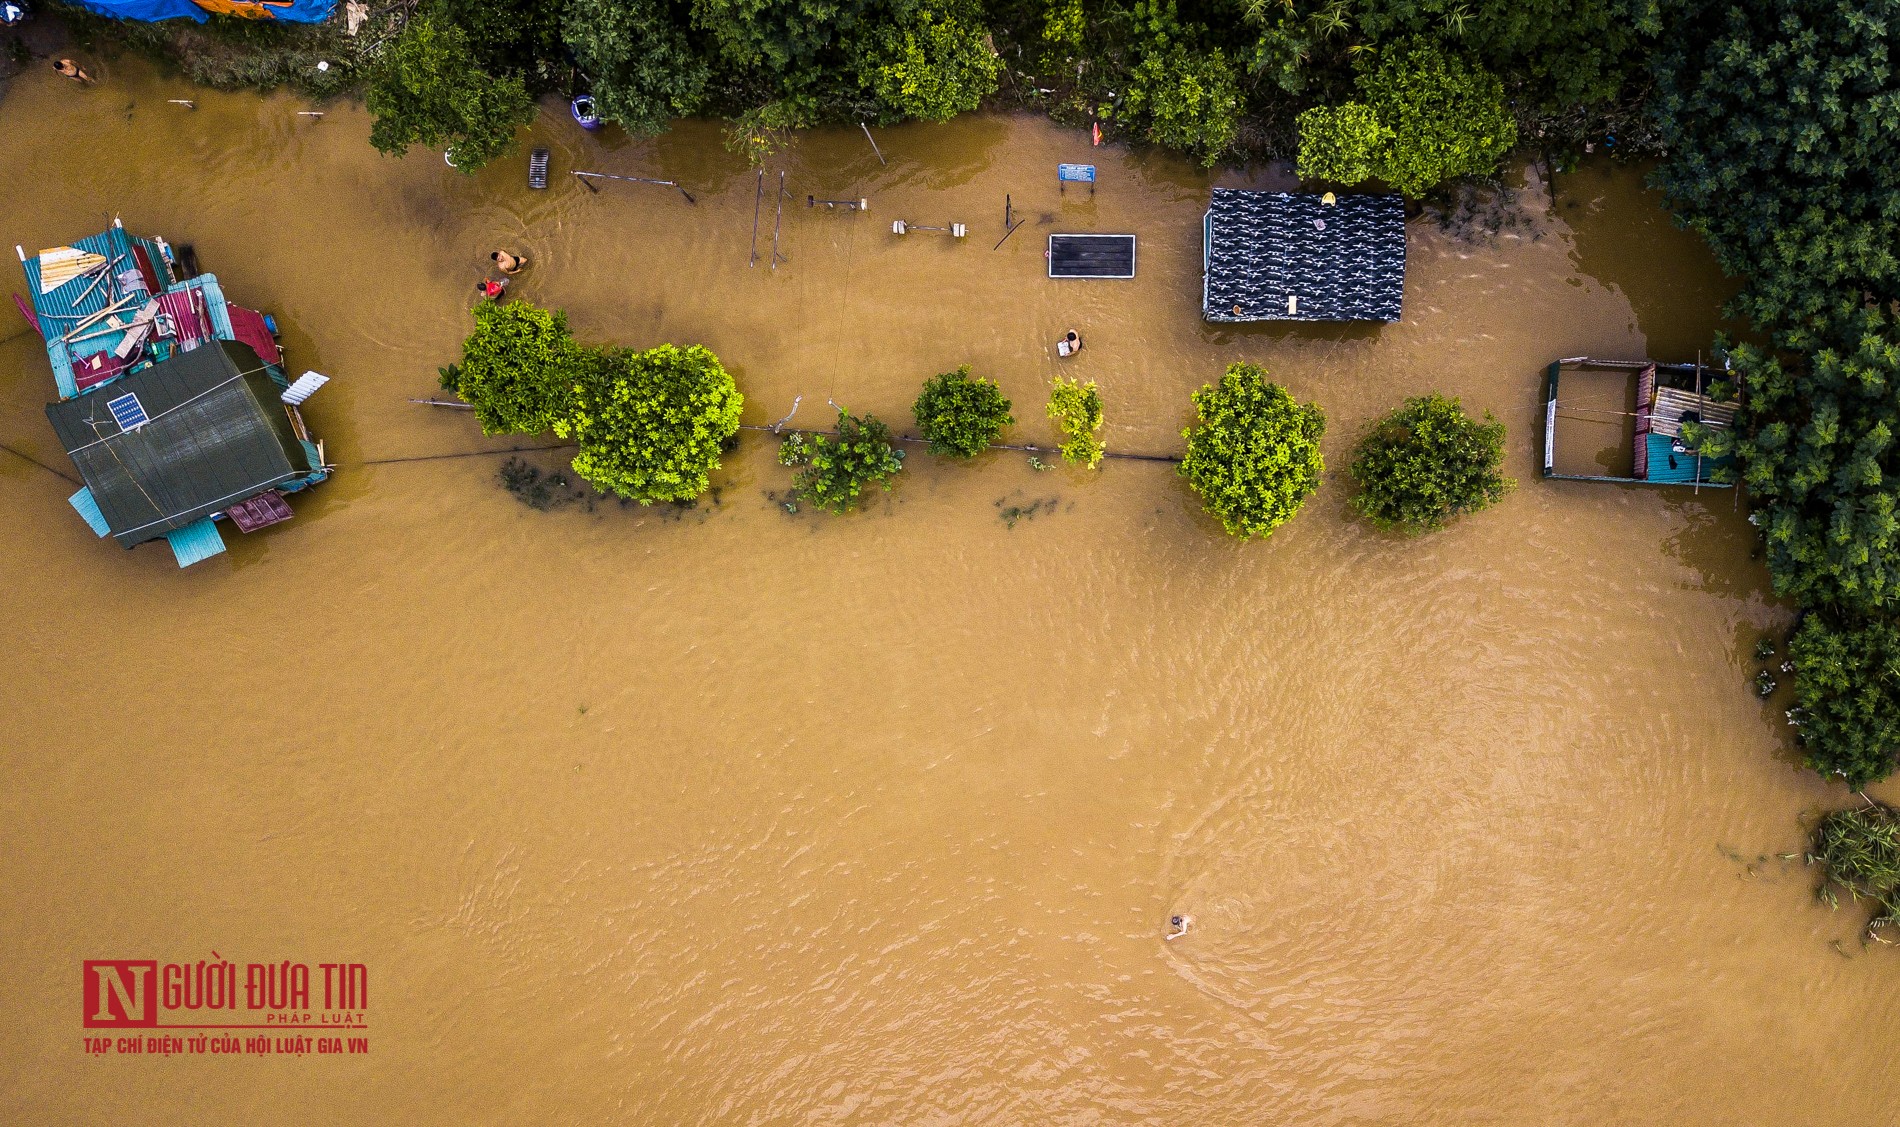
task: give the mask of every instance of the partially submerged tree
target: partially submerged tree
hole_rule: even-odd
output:
[[[1381,124],[1375,111],[1361,103],[1349,102],[1335,107],[1316,107],[1303,112],[1297,120],[1299,134],[1298,173],[1302,178],[1330,181],[1351,185],[1360,183],[1375,175],[1380,158],[1391,138],[1391,131]]]
[[[1561,3],[1527,3],[1522,0],[1354,0],[1351,20],[1370,43],[1387,43],[1406,37],[1427,36],[1453,42],[1493,72],[1512,74],[1514,95],[1563,112],[1612,101],[1644,77],[1650,49],[1663,29],[1659,0],[1565,0]]]
[[[1306,111],[1297,119],[1300,137],[1299,172],[1304,177],[1354,184],[1376,177],[1408,197],[1419,198],[1441,183],[1460,177],[1493,173],[1516,141],[1516,125],[1505,103],[1502,83],[1496,76],[1419,38],[1383,46],[1372,65],[1362,65],[1357,82],[1362,101]]]
[[[1866,934],[1871,935],[1900,921],[1900,812],[1888,805],[1871,803],[1825,815],[1815,827],[1807,861],[1823,865],[1821,884],[1816,889],[1817,896],[1831,907],[1837,907],[1842,893],[1857,901],[1870,900],[1875,909]]]
[[[580,448],[572,463],[576,472],[596,487],[642,503],[692,501],[707,489],[709,471],[719,468],[722,446],[737,432],[743,401],[733,379],[710,350],[698,345],[681,348],[668,344],[639,352],[618,348],[594,350],[579,368],[568,413],[552,425],[557,435],[575,440]]]
[[[1351,504],[1380,528],[1415,533],[1437,530],[1458,515],[1478,511],[1502,500],[1516,485],[1500,472],[1504,454],[1505,427],[1487,412],[1482,423],[1465,414],[1457,399],[1433,393],[1407,400],[1404,405],[1378,421],[1362,439],[1349,472],[1361,488]]]
[[[411,21],[391,44],[373,74],[366,95],[366,105],[373,118],[370,141],[380,152],[400,156],[412,145],[446,149],[449,160],[458,169],[468,174],[512,148],[516,130],[533,119],[535,106],[519,76],[497,77],[482,70],[462,30],[422,14]]]
[[[938,122],[975,109],[996,87],[1001,64],[981,23],[981,14],[974,4],[941,4],[914,8],[903,22],[882,24],[867,36],[859,72],[860,80],[895,117]]]
[[[1264,537],[1293,517],[1318,486],[1324,467],[1319,444],[1325,429],[1325,415],[1316,404],[1301,404],[1284,388],[1267,380],[1265,370],[1249,363],[1230,364],[1218,384],[1205,386],[1193,395],[1200,422],[1184,431],[1188,450],[1178,469],[1230,535],[1243,538]]]
[[[1057,377],[1052,383],[1047,413],[1062,438],[1059,448],[1062,458],[1069,463],[1095,468],[1105,455],[1105,445],[1097,433],[1103,425],[1102,403],[1095,383]]]
[[[1735,305],[1766,331],[1790,327],[1830,310],[1840,295],[1870,294],[1880,303],[1900,298],[1900,134],[1893,129],[1894,41],[1900,34],[1900,13],[1891,5],[1812,0],[1738,3],[1685,0],[1679,17],[1684,33],[1666,39],[1667,49],[1656,61],[1656,116],[1668,158],[1654,175],[1680,220],[1704,234],[1727,272],[1748,279]]]
[[[1010,401],[992,380],[972,378],[970,365],[964,365],[955,371],[942,373],[927,380],[913,406],[913,415],[931,454],[961,458],[972,458],[998,439],[1006,427],[1014,423]]]
[[[840,407],[836,435],[795,431],[783,440],[779,453],[780,464],[799,468],[792,485],[793,496],[839,515],[858,508],[865,487],[876,482],[888,491],[893,478],[902,468],[904,452],[893,445],[888,427],[872,415],[854,416]]]
[[[1736,454],[1753,511],[1750,518],[1765,536],[1766,559],[1777,593],[1809,603],[1863,613],[1900,611],[1900,451],[1894,436],[1900,424],[1900,345],[1885,317],[1873,310],[1858,310],[1839,320],[1838,346],[1821,347],[1804,362],[1788,361],[1748,344],[1730,348],[1727,359],[1743,394],[1733,429],[1685,428],[1707,457]]]
[[[540,308],[522,300],[504,303],[482,302],[474,308],[475,329],[464,341],[462,362],[444,371],[444,386],[469,403],[486,434],[516,433],[537,434],[548,430],[567,413],[574,380],[583,351],[569,333],[564,311]]]
[[[564,0],[425,0],[418,12],[431,18],[438,27],[453,26],[465,34],[471,54],[484,73],[522,78],[530,94],[552,89],[565,71],[562,17]]]
[[[632,133],[653,134],[666,130],[673,119],[691,115],[702,109],[711,73],[709,65],[692,46],[686,29],[663,0],[567,0],[564,31],[579,67],[592,77],[592,89],[600,114]]]
[[[1358,85],[1365,101],[1391,136],[1374,173],[1402,194],[1416,199],[1441,183],[1458,177],[1491,174],[1516,142],[1516,125],[1505,103],[1502,84],[1496,76],[1421,39],[1383,47],[1375,65],[1360,75]]]
[[[1198,157],[1203,165],[1211,167],[1232,147],[1237,135],[1241,101],[1235,69],[1225,54],[1218,49],[1195,50],[1177,41],[1144,53],[1132,72],[1124,101],[1126,112],[1135,116],[1148,140]]]
[[[1894,771],[1896,754],[1900,752],[1900,628],[1886,618],[1841,621],[1826,613],[1812,612],[1805,618],[1789,644],[1795,670],[1799,736],[1808,765],[1824,775],[1837,776],[1856,789],[1886,777]]]

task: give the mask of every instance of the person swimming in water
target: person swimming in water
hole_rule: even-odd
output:
[[[1167,940],[1172,940],[1187,934],[1193,916],[1175,915],[1170,918],[1169,924],[1176,929],[1163,937]]]
[[[502,250],[497,250],[491,253],[491,259],[504,274],[511,275],[518,274],[527,264],[527,258]]]

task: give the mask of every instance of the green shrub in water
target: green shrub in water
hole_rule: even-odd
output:
[[[970,459],[1001,437],[1004,428],[1014,423],[1010,401],[992,380],[972,378],[970,365],[964,365],[955,371],[940,374],[927,381],[913,406],[913,415],[931,454]]]
[[[578,368],[568,414],[552,425],[557,434],[580,444],[572,465],[578,474],[596,487],[643,504],[692,501],[708,489],[710,471],[719,468],[721,447],[737,432],[744,399],[713,352],[699,345],[682,348],[668,344],[639,352],[617,348],[594,350]]]
[[[1900,920],[1900,812],[1884,804],[1870,804],[1826,815],[1815,828],[1808,859],[1823,866],[1822,882],[1816,894],[1832,907],[1837,905],[1843,891],[1853,900],[1868,899],[1876,906],[1869,928],[1869,935]]]
[[[1105,445],[1097,434],[1103,423],[1102,403],[1095,383],[1057,377],[1053,382],[1046,411],[1062,438],[1059,449],[1064,461],[1094,469],[1105,455]]]
[[[1799,736],[1809,766],[1825,775],[1837,775],[1855,789],[1884,778],[1894,771],[1896,751],[1900,751],[1900,628],[1886,618],[1851,618],[1818,611],[1809,613],[1789,643],[1794,666]]]
[[[795,432],[783,439],[779,453],[780,464],[798,468],[792,487],[793,496],[837,514],[848,513],[859,506],[864,488],[874,482],[889,490],[892,478],[901,471],[904,453],[891,442],[888,426],[869,414],[857,417],[840,407],[836,435]]]
[[[1253,364],[1237,363],[1229,366],[1218,385],[1205,386],[1192,396],[1200,421],[1184,432],[1188,450],[1178,469],[1230,535],[1242,538],[1265,537],[1295,515],[1319,485],[1324,466],[1319,443],[1325,429],[1325,413],[1315,404],[1301,404],[1284,388],[1267,380],[1265,371]]]
[[[1438,530],[1457,515],[1479,511],[1503,499],[1516,485],[1501,473],[1505,428],[1487,412],[1483,423],[1465,414],[1457,400],[1434,393],[1407,400],[1404,405],[1374,424],[1360,444],[1349,472],[1361,488],[1351,504],[1379,528],[1415,533]]]

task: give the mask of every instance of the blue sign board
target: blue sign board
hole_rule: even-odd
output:
[[[1096,181],[1096,166],[1089,164],[1078,164],[1058,163],[1058,181],[1086,182],[1092,184]]]

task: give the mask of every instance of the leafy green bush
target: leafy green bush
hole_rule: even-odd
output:
[[[794,497],[841,515],[858,507],[864,487],[875,482],[888,491],[893,477],[902,469],[904,453],[891,442],[889,428],[872,415],[856,417],[840,407],[836,436],[819,433],[794,432],[783,440],[779,453],[780,464],[799,468],[791,488]]]
[[[1403,406],[1378,421],[1361,442],[1349,472],[1362,489],[1351,504],[1378,527],[1416,533],[1437,530],[1457,515],[1479,511],[1505,498],[1516,483],[1499,472],[1504,455],[1505,428],[1487,412],[1483,424],[1464,413],[1457,399],[1434,394],[1408,399]]]
[[[1900,922],[1900,811],[1883,804],[1873,803],[1829,814],[1816,825],[1807,860],[1823,865],[1822,881],[1816,895],[1831,907],[1838,907],[1838,889],[1856,900],[1869,899],[1876,905],[1869,932]]]
[[[972,6],[963,13],[923,6],[914,10],[903,24],[885,24],[874,31],[860,71],[861,84],[872,91],[881,103],[902,118],[939,122],[976,108],[996,87],[1001,65],[980,22],[980,14]]]
[[[1330,181],[1352,185],[1372,177],[1391,135],[1370,107],[1353,101],[1334,107],[1316,107],[1301,114],[1298,119],[1299,142],[1298,173],[1303,178]]]
[[[1894,770],[1896,753],[1900,751],[1900,629],[1888,618],[1841,621],[1820,611],[1806,616],[1789,645],[1795,668],[1795,690],[1799,703],[1799,737],[1809,766],[1825,775],[1838,775],[1856,789],[1886,777]]]
[[[444,371],[444,383],[470,404],[485,433],[542,433],[566,415],[582,351],[569,334],[564,311],[543,309],[521,300],[504,303],[483,302],[474,307],[475,329],[464,342],[462,362]]]
[[[1096,468],[1105,453],[1105,445],[1096,433],[1103,425],[1102,403],[1095,383],[1057,377],[1052,384],[1047,413],[1062,439],[1058,449],[1066,462]]]
[[[743,401],[733,379],[710,350],[696,344],[682,349],[668,343],[642,352],[618,348],[592,350],[579,369],[568,414],[552,424],[557,435],[575,440],[580,448],[572,463],[576,472],[596,487],[642,503],[692,501],[707,489],[709,472],[720,467],[721,446],[737,432]]]
[[[1417,40],[1385,47],[1375,66],[1359,76],[1361,96],[1393,137],[1379,159],[1376,175],[1408,197],[1418,198],[1442,182],[1462,176],[1491,174],[1516,142],[1516,126],[1505,104],[1501,80],[1479,67],[1470,65],[1426,42]]]
[[[660,0],[568,0],[565,11],[564,35],[580,68],[592,77],[592,89],[600,115],[633,133],[656,134],[668,128],[672,119],[697,113],[703,105],[711,68],[690,45],[686,30],[672,20]]]
[[[1187,452],[1178,469],[1230,535],[1243,538],[1264,537],[1293,517],[1318,486],[1324,467],[1319,444],[1325,428],[1324,412],[1315,404],[1300,404],[1286,389],[1267,380],[1265,370],[1246,362],[1229,365],[1218,385],[1205,386],[1193,395],[1200,422],[1186,430]]]
[[[1124,102],[1126,112],[1145,122],[1144,136],[1159,144],[1199,156],[1203,164],[1210,167],[1231,148],[1237,134],[1241,102],[1234,67],[1220,50],[1195,51],[1178,42],[1144,55],[1133,70]]]
[[[1044,42],[1056,48],[1071,51],[1081,49],[1086,23],[1082,0],[1053,0],[1046,9],[1043,20],[1041,37]]]
[[[931,454],[971,459],[998,439],[1005,428],[1014,423],[1010,401],[992,380],[972,378],[970,365],[964,365],[955,371],[938,374],[927,381],[913,406],[913,415]]]
[[[766,159],[792,144],[794,131],[812,126],[816,120],[807,101],[793,98],[772,101],[742,113],[729,123],[725,137],[728,150],[745,156],[752,165],[762,164]]]
[[[469,174],[512,148],[516,129],[532,120],[536,109],[520,77],[497,77],[482,71],[463,32],[451,24],[438,25],[429,16],[417,16],[403,29],[373,73],[365,100],[372,117],[371,142],[379,151],[400,157],[410,146],[445,147],[454,167]]]

